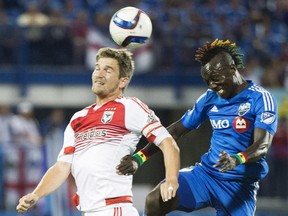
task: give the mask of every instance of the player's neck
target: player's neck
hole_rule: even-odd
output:
[[[107,96],[102,97],[100,96],[96,96],[96,102],[97,106],[102,106],[102,105],[107,103],[107,102],[115,100],[117,98],[122,96],[122,93],[119,93],[115,94]]]

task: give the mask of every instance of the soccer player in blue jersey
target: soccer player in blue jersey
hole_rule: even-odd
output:
[[[162,182],[147,195],[145,206],[145,215],[150,216],[159,216],[164,215],[174,210],[189,212],[207,207],[215,208],[217,215],[249,216],[254,215],[256,208],[256,197],[259,186],[259,181],[268,174],[268,166],[265,160],[265,156],[270,146],[277,127],[277,104],[273,95],[263,88],[243,78],[238,70],[243,68],[242,55],[236,45],[228,40],[216,40],[212,42],[208,42],[196,51],[196,60],[201,63],[201,76],[209,88],[196,102],[193,108],[188,110],[183,117],[168,127],[168,130],[176,140],[193,129],[197,129],[205,119],[209,118],[213,131],[209,150],[201,158],[201,162],[193,166],[180,170],[178,179],[179,185],[176,195],[172,200],[165,202],[161,199],[160,189]],[[133,174],[142,163],[159,149],[151,143],[132,156],[125,156],[116,171],[120,174]],[[176,190],[170,186],[170,190]]]

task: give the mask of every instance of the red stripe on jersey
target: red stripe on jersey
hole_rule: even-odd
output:
[[[136,98],[130,98],[139,105],[146,113],[150,113],[151,111],[148,106]]]
[[[145,126],[142,130],[141,132],[142,134],[144,130],[148,127],[156,122],[157,122],[159,121],[155,120]],[[149,131],[147,134],[150,133]]]
[[[75,147],[71,146],[67,146],[69,147],[65,147],[64,150],[64,154],[70,154],[74,153],[75,149]]]
[[[117,197],[105,199],[106,206],[107,205],[108,205],[120,203],[133,203],[132,197],[130,196],[120,196],[122,197]]]
[[[72,196],[72,200],[76,207],[80,204],[80,199],[78,195],[79,194],[76,194]]]
[[[153,141],[154,143],[154,141],[156,137],[156,136],[152,134],[152,132],[159,128],[163,127],[161,125],[157,127],[156,127],[152,130],[148,132],[146,137],[148,140],[148,141],[152,143]]]
[[[150,135],[147,139],[149,143],[154,143],[154,142],[156,138],[156,136],[152,134],[151,133],[151,137]]]
[[[114,215],[112,216],[122,216],[122,207],[118,207],[114,208]]]

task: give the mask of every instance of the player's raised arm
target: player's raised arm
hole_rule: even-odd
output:
[[[131,155],[127,155],[122,158],[120,163],[116,168],[116,172],[120,175],[131,175],[135,173],[141,165],[153,155],[161,150],[153,143],[148,143],[146,146],[137,152],[132,156]],[[191,130],[185,128],[181,122],[181,120],[179,120],[167,127],[168,131],[176,141],[182,136]]]

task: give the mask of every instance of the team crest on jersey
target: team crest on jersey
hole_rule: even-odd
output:
[[[240,104],[238,111],[238,115],[240,116],[244,116],[250,109],[251,105],[250,103],[242,103],[244,104]]]
[[[249,128],[250,126],[250,122],[246,119],[242,117],[238,116],[234,119],[233,124],[233,126],[234,130],[240,133],[246,132]]]
[[[103,116],[102,114],[101,122],[105,124],[110,122],[112,120],[114,113],[114,111],[104,111]]]
[[[269,124],[273,123],[275,119],[275,115],[269,112],[265,112],[261,114],[261,122],[266,123],[264,124]]]

